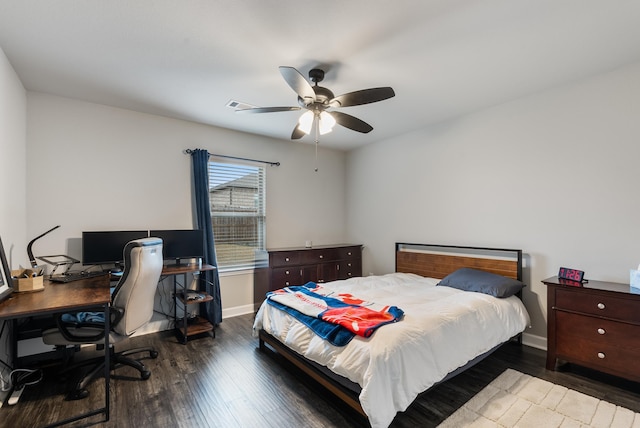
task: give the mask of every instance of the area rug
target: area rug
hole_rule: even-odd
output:
[[[640,414],[553,383],[530,376],[511,369],[508,369],[488,385],[441,424],[440,428],[482,427],[559,428],[587,427],[640,428]]]

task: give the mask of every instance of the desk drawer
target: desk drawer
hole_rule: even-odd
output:
[[[579,312],[592,315],[630,322],[634,322],[640,324],[640,306],[637,301],[613,297],[600,294],[591,294],[582,290],[575,291],[560,289],[556,289],[556,308]]]

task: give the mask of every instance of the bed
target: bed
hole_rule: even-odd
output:
[[[396,243],[396,273],[350,279],[321,284],[324,289],[347,293],[384,305],[396,305],[405,312],[401,321],[381,327],[369,338],[357,336],[345,346],[335,346],[317,336],[306,326],[285,312],[263,302],[256,316],[253,328],[261,349],[268,347],[279,353],[365,417],[373,428],[388,427],[398,411],[404,411],[420,393],[472,366],[509,340],[517,340],[529,323],[529,317],[521,301],[521,290],[508,297],[498,298],[485,293],[438,285],[443,278],[448,281],[463,271],[486,272],[514,282],[522,280],[522,250]]]

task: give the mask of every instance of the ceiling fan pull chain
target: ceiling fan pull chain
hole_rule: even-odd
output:
[[[318,152],[319,132],[319,121],[317,118],[315,121],[315,167],[314,172],[318,172]]]

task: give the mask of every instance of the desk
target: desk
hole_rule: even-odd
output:
[[[89,411],[81,415],[60,421],[49,426],[58,426],[99,414],[105,413],[105,421],[109,420],[109,377],[110,372],[109,355],[109,305],[111,299],[109,285],[109,277],[106,273],[104,276],[89,278],[67,283],[54,283],[47,281],[43,282],[45,287],[43,291],[24,293],[14,293],[6,300],[0,303],[0,320],[12,320],[32,316],[74,311],[97,310],[103,310],[105,315],[105,338],[104,342],[105,350],[105,403],[103,408]],[[17,343],[13,340],[13,355],[15,359]]]

